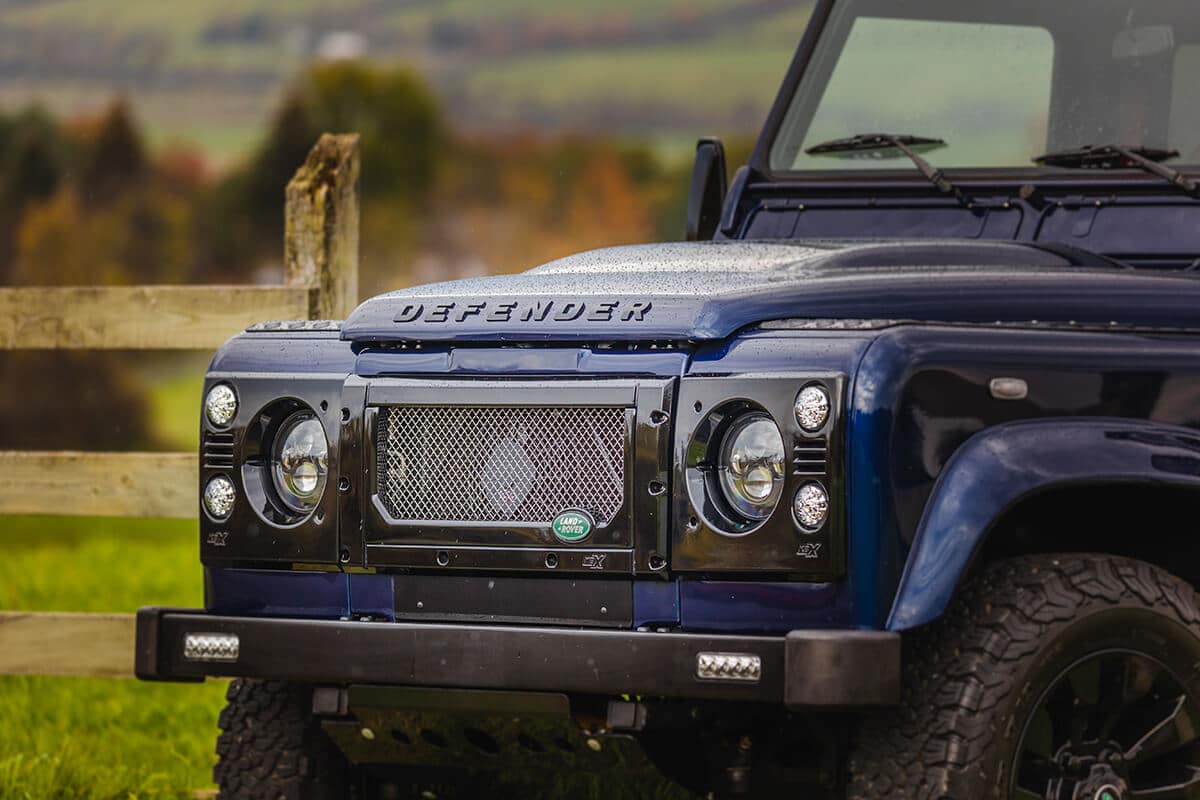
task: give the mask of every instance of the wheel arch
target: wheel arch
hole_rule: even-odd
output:
[[[1200,515],[1200,432],[1178,426],[1114,418],[1056,418],[1013,422],[986,429],[965,442],[944,467],[927,503],[904,568],[887,625],[888,630],[904,631],[932,622],[944,612],[957,589],[977,565],[999,557],[1038,552],[1102,552],[1142,559],[1179,574],[1189,560],[1180,558],[1181,551],[1196,556],[1189,561],[1200,566],[1200,537],[1185,535],[1188,518]],[[1155,535],[1149,535],[1143,522],[1144,509],[1154,509]],[[1195,574],[1180,577],[1200,579],[1200,567]]]

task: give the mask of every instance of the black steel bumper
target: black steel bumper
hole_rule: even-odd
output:
[[[843,708],[894,704],[899,701],[900,636],[888,632],[798,630],[782,637],[662,633],[584,629],[311,620],[217,616],[195,610],[144,608],[137,615],[136,675],[143,680],[190,681],[210,677],[252,677],[312,683],[439,687],[753,701],[785,704],[790,707]],[[185,639],[204,634],[228,645],[236,635],[236,653],[185,653]],[[715,657],[748,659],[739,677],[711,677]]]

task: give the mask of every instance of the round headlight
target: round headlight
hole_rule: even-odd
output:
[[[232,420],[236,413],[237,407],[237,398],[232,388],[226,384],[219,384],[211,388],[205,399],[205,412],[210,422],[217,426],[225,426]]]
[[[203,495],[203,503],[207,511],[214,519],[223,520],[228,518],[233,508],[236,496],[236,490],[231,480],[225,476],[219,475],[212,478],[206,486]]]
[[[306,514],[313,509],[323,494],[327,476],[328,448],[323,426],[311,412],[302,411],[294,414],[285,421],[275,438],[271,467],[274,485],[279,498],[291,510],[301,514]]]
[[[810,385],[801,390],[795,401],[794,409],[797,422],[803,430],[811,433],[820,430],[825,424],[829,417],[830,407],[830,399],[826,390],[820,386]]]
[[[819,529],[824,523],[828,515],[829,507],[829,500],[828,495],[824,488],[818,483],[807,483],[798,490],[793,501],[793,512],[797,521],[803,529],[814,531]]]
[[[722,443],[719,467],[721,488],[727,502],[738,513],[752,520],[765,520],[776,506],[783,488],[785,455],[783,440],[777,425],[766,414],[752,413],[741,417],[731,426]]]

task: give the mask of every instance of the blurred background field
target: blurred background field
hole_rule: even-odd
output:
[[[734,163],[743,162],[808,18],[808,0],[571,0],[342,0],[161,3],[156,0],[20,0],[0,4],[0,284],[277,283],[282,280],[282,188],[322,130],[363,133],[361,294],[366,295],[415,283],[524,269],[585,248],[681,237],[692,146],[698,135],[723,135]],[[152,685],[122,680],[0,677],[0,798],[188,796],[208,783],[223,685]],[[181,352],[0,351],[0,449],[195,450],[201,376],[210,354]],[[195,522],[1,516],[6,546],[0,564],[0,609],[129,612],[148,604],[195,606],[203,602]]]
[[[178,4],[139,0],[27,0],[6,4],[0,14],[0,44],[8,105],[32,99],[48,103],[58,115],[94,111],[97,92],[124,91],[142,110],[154,142],[186,141],[232,161],[257,141],[283,86],[315,58],[362,58],[376,63],[412,65],[438,93],[455,127],[489,131],[510,126],[644,135],[687,143],[699,128],[722,132],[752,132],[774,92],[809,10],[806,0],[667,0],[658,4],[624,0],[409,0],[395,3],[361,0],[335,2],[248,0],[235,4],[206,0]]]

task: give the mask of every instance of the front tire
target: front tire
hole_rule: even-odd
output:
[[[347,764],[343,756],[320,728],[320,722],[311,713],[312,687],[274,681],[239,679],[231,682],[227,694],[227,704],[219,716],[220,733],[216,745],[218,761],[213,770],[214,781],[218,784],[220,797],[235,800],[341,800],[349,797]]]
[[[990,565],[965,587],[943,619],[909,637],[905,644],[904,702],[900,708],[866,719],[850,759],[850,797],[862,800],[889,797],[1125,800],[1129,798],[1200,798],[1200,607],[1192,587],[1155,566],[1121,557],[1073,555],[1023,557]]]

